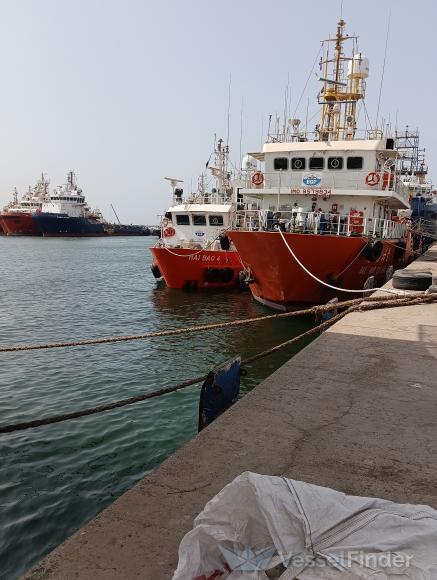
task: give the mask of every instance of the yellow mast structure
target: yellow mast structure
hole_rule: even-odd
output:
[[[356,113],[358,101],[365,98],[365,80],[368,75],[368,61],[362,54],[357,52],[357,36],[344,35],[345,20],[341,19],[338,23],[335,37],[322,41],[326,48],[325,53],[320,62],[323,77],[319,79],[323,82],[323,87],[319,95],[319,102],[322,106],[322,113],[321,122],[318,131],[320,140],[350,140],[354,138],[356,131]],[[352,51],[351,56],[344,56],[343,43],[352,40]],[[330,49],[334,43],[334,52],[331,56]]]

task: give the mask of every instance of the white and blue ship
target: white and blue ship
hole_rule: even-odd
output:
[[[103,236],[107,234],[105,224],[101,214],[98,210],[92,211],[87,204],[81,188],[77,186],[76,176],[73,171],[69,171],[67,175],[67,182],[64,186],[59,186],[51,193],[47,195],[40,209],[35,212],[32,216],[43,236]]]

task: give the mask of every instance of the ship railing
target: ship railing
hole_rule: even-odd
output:
[[[363,236],[382,239],[399,239],[405,236],[407,229],[407,224],[397,220],[375,217],[365,217],[358,214],[339,214],[324,212],[303,212],[298,210],[286,211],[277,211],[252,209],[236,212],[235,221],[235,228],[240,230],[253,231],[273,231],[279,229],[285,232],[308,234],[326,234],[342,236]]]
[[[232,192],[230,192],[225,194],[209,193],[202,194],[198,193],[192,194],[186,197],[174,197],[172,205],[191,204],[200,204],[211,205],[215,204],[219,205],[223,205],[232,203]]]
[[[279,143],[302,142],[312,141],[317,142],[322,140],[318,131],[306,131],[304,130],[295,132],[290,130],[276,133],[270,133],[267,137],[267,143]],[[351,141],[356,140],[378,140],[383,138],[383,131],[378,129],[372,130],[362,130],[356,130],[353,139],[350,139]]]

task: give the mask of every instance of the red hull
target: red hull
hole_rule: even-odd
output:
[[[37,225],[33,219],[31,213],[15,212],[5,212],[0,215],[0,224],[5,234],[9,236],[20,236],[18,235],[27,236],[40,236],[41,233]]]
[[[154,258],[154,264],[158,266],[167,286],[174,289],[191,288],[215,288],[236,286],[238,279],[238,274],[243,268],[237,252],[233,251],[222,251],[218,250],[212,251],[204,250],[198,251],[191,249],[168,249],[161,247],[152,247],[151,251]]]
[[[323,303],[335,296],[346,298],[354,295],[334,291],[315,281],[300,267],[288,250],[279,232],[258,232],[234,231],[229,234],[246,268],[249,268],[254,281],[250,287],[255,298],[271,306],[285,308],[287,304],[298,303]],[[318,278],[334,286],[356,290],[361,289],[368,278],[374,276],[378,285],[385,282],[387,270],[390,266],[396,267],[401,257],[396,249],[396,244],[400,240],[384,240],[382,253],[374,262],[367,259],[363,250],[369,240],[358,237],[347,237],[328,235],[321,235],[286,233],[284,237],[292,250],[305,267]]]

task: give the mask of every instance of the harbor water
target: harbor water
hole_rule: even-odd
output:
[[[8,435],[0,435],[0,579],[7,580],[16,578],[139,480],[197,432],[199,385],[178,392],[101,414]],[[150,247],[155,238],[107,238],[57,239],[0,237],[0,345],[61,341],[139,333],[267,314],[268,310],[253,301],[249,291],[225,291],[214,293],[172,291],[154,280],[150,272]],[[311,318],[294,318],[196,334],[113,344],[13,353],[0,353],[0,424],[4,425],[82,409],[161,388],[208,372],[211,368],[237,354],[248,357],[302,332],[315,324]],[[303,346],[304,342],[248,366],[248,375],[242,378],[242,394],[255,386]]]

